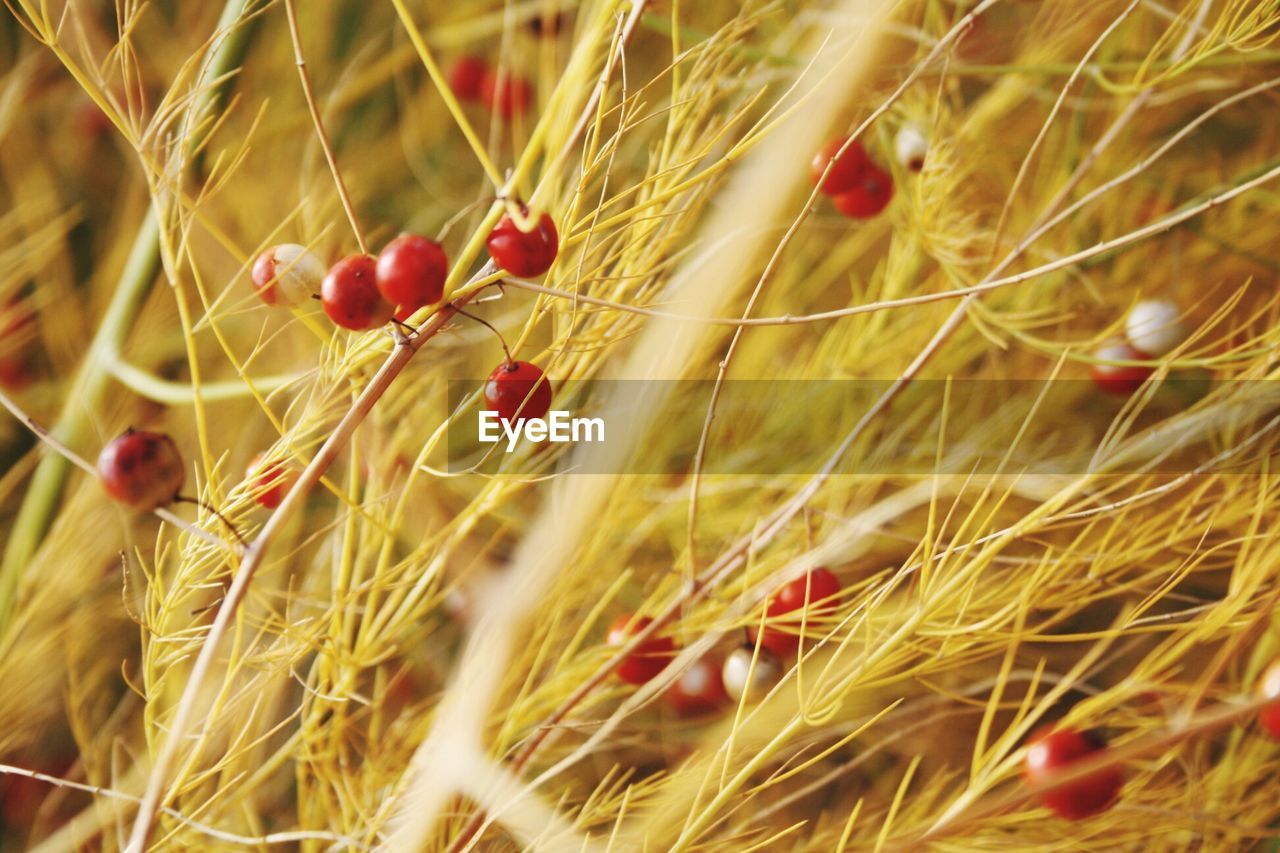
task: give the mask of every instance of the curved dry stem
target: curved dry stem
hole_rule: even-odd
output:
[[[180,748],[186,742],[201,691],[211,671],[215,655],[272,541],[346,445],[352,435],[395,379],[424,344],[438,333],[453,316],[453,304],[446,304],[428,318],[413,337],[401,340],[299,476],[258,536],[245,551],[196,658],[164,741],[151,770],[128,843],[128,849],[141,853],[146,847],[157,810],[162,804],[169,773]],[[454,302],[464,305],[468,297],[462,296]]]

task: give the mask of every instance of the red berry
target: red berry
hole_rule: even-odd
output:
[[[394,716],[415,701],[424,691],[410,670],[402,670],[394,675],[387,684],[384,696],[384,710]]]
[[[448,73],[448,82],[451,89],[460,100],[469,101],[477,100],[481,97],[484,79],[489,72],[489,65],[483,58],[475,56],[462,56],[453,62]]]
[[[252,480],[251,490],[257,503],[268,509],[274,509],[282,502],[296,478],[291,470],[280,460],[269,461],[263,453],[255,456],[246,468],[246,478]]]
[[[298,244],[280,244],[263,251],[254,262],[251,273],[251,279],[259,297],[268,305],[299,306],[314,295],[319,288],[325,272],[323,263],[310,251]]]
[[[402,234],[388,243],[378,257],[376,271],[377,287],[383,298],[397,307],[397,311],[407,311],[410,315],[419,308],[437,302],[442,298],[448,267],[447,255],[439,244],[420,236],[409,234]]]
[[[642,685],[657,676],[666,666],[675,653],[676,647],[672,638],[654,635],[643,642],[623,660],[616,670],[618,677],[629,684]],[[650,618],[623,614],[610,626],[606,640],[609,646],[619,647],[653,622]]]
[[[525,113],[532,100],[532,87],[527,79],[512,75],[509,71],[495,72],[490,70],[485,73],[481,82],[480,98],[495,113],[508,120]]]
[[[855,189],[863,173],[872,166],[865,149],[859,141],[854,140],[840,153],[846,142],[846,136],[828,141],[814,157],[811,163],[811,176],[814,183],[819,186],[820,191],[828,195],[835,196]],[[827,173],[828,165],[834,160],[834,164]]]
[[[33,360],[28,348],[33,334],[30,330],[36,318],[32,311],[18,299],[13,299],[7,304],[0,308],[0,387],[12,391],[19,391],[29,385],[33,377]]]
[[[78,133],[91,141],[95,141],[100,138],[114,127],[108,115],[94,102],[87,100],[76,106],[73,116],[74,127]]]
[[[484,399],[488,410],[497,412],[500,418],[507,421],[516,421],[528,418],[543,418],[550,409],[552,398],[552,387],[540,368],[530,362],[514,361],[501,364],[491,372],[484,390]]]
[[[513,275],[523,277],[535,277],[544,273],[550,268],[558,253],[558,235],[554,221],[549,214],[544,213],[539,216],[536,227],[530,232],[523,232],[509,215],[504,215],[487,237],[487,248],[492,258],[497,265]]]
[[[359,331],[379,326],[389,321],[394,314],[395,306],[383,298],[377,286],[377,265],[373,256],[356,254],[346,257],[335,264],[324,278],[321,287],[321,300],[325,312],[335,324],[347,329]]]
[[[871,218],[885,209],[893,195],[892,175],[871,164],[862,173],[851,190],[837,195],[834,199],[835,208],[848,217],[858,219]]]
[[[679,716],[690,717],[699,716],[715,712],[731,702],[723,681],[722,672],[723,664],[717,655],[709,655],[698,660],[677,678],[667,690],[665,696],[666,702]]]
[[[1267,668],[1259,682],[1257,691],[1259,698],[1272,700],[1276,701],[1264,707],[1260,713],[1260,721],[1265,730],[1275,739],[1280,740],[1280,658]]]
[[[31,383],[32,375],[27,360],[21,356],[0,357],[0,388],[13,392],[20,391]]]
[[[1139,389],[1142,385],[1154,372],[1153,368],[1145,366],[1128,366],[1097,363],[1090,365],[1091,378],[1097,387],[1104,392],[1117,395],[1129,395]],[[1149,359],[1148,355],[1125,343],[1117,342],[1102,346],[1095,354],[1095,358],[1106,361],[1128,361]]]
[[[1101,736],[1091,731],[1082,732],[1069,728],[1055,730],[1046,726],[1031,737],[1024,762],[1023,775],[1028,782],[1047,781],[1069,764],[1105,750],[1108,746]],[[1076,782],[1040,794],[1042,804],[1058,815],[1071,820],[1079,820],[1105,811],[1114,803],[1124,782],[1124,774],[1120,767],[1111,767],[1090,775]]]
[[[176,497],[185,480],[183,461],[176,445],[170,437],[161,433],[129,430],[106,445],[100,453],[97,462],[97,470],[105,490],[114,500],[141,511],[150,511],[170,502]]]
[[[835,575],[826,568],[818,567],[807,574],[788,583],[775,593],[766,608],[766,626],[760,633],[760,643],[780,657],[792,654],[798,649],[800,639],[798,633],[801,623],[799,618],[783,620],[776,618],[804,609],[807,601],[809,606],[808,621],[836,606],[841,586]]]

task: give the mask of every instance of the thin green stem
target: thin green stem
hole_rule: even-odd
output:
[[[140,396],[168,406],[192,406],[197,399],[205,403],[210,403],[244,399],[253,397],[255,390],[262,394],[269,394],[299,381],[307,376],[308,372],[274,375],[253,379],[249,382],[237,379],[218,382],[202,383],[198,389],[192,384],[162,379],[118,358],[107,365],[111,375],[119,382]]]
[[[158,271],[159,263],[158,223],[154,210],[148,213],[139,230],[112,300],[100,324],[67,397],[67,402],[50,432],[60,443],[74,448],[83,445],[91,429],[90,413],[96,410],[104,398],[110,375],[104,368],[136,316]],[[37,467],[15,520],[0,565],[0,636],[5,632],[13,609],[17,588],[26,568],[50,526],[70,471],[70,463],[61,455],[49,452]]]

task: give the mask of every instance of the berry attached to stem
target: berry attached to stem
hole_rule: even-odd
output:
[[[667,665],[676,652],[676,645],[672,638],[664,636],[651,636],[626,657],[618,667],[616,673],[621,680],[636,686],[643,685],[658,675]],[[616,619],[607,632],[606,643],[613,647],[619,647],[627,643],[629,639],[652,623],[651,618],[625,614]]]
[[[302,245],[287,243],[268,248],[257,257],[251,271],[251,279],[258,295],[266,304],[295,307],[302,304],[319,290],[325,271],[323,262]]]
[[[781,658],[796,652],[800,639],[797,633],[801,625],[799,615],[785,620],[778,617],[808,609],[807,620],[811,620],[834,607],[838,602],[841,585],[835,575],[824,567],[819,567],[785,585],[774,594],[766,608],[766,623],[760,634],[760,643]]]
[[[1175,302],[1165,299],[1142,301],[1133,306],[1126,319],[1125,330],[1129,343],[1137,350],[1154,357],[1163,356],[1179,346],[1187,337],[1187,330],[1181,318],[1181,311]]]
[[[420,308],[438,302],[443,296],[444,286],[448,271],[447,257],[442,247],[433,241],[417,235],[402,234],[388,243],[378,257],[376,269],[376,282],[378,290],[386,301],[397,307],[397,318],[402,312],[410,315]]]
[[[522,361],[506,361],[492,371],[485,386],[484,397],[487,410],[496,411],[502,420],[515,422],[528,418],[543,418],[549,410],[552,402],[552,387],[540,368],[531,363]]]
[[[536,226],[532,231],[523,232],[509,215],[504,215],[487,237],[487,248],[495,263],[510,274],[520,277],[535,277],[543,274],[550,268],[558,253],[558,235],[554,221],[546,212],[538,217]]]
[[[895,155],[900,165],[913,172],[919,172],[923,170],[929,147],[928,139],[919,126],[913,123],[909,123],[902,126],[896,135],[894,142]]]
[[[722,672],[722,683],[729,696],[735,701],[753,701],[762,697],[783,675],[783,666],[781,660],[767,648],[762,646],[755,650],[749,645],[736,648],[725,660]]]
[[[814,157],[811,163],[811,177],[822,193],[832,196],[837,196],[855,189],[864,172],[872,165],[865,149],[859,141],[854,140],[845,147],[847,137],[840,137],[825,144]]]
[[[180,452],[171,438],[164,433],[129,430],[106,445],[97,458],[97,470],[105,490],[111,498],[136,510],[151,511],[175,500],[185,480],[185,471]]]
[[[246,468],[246,478],[252,481],[251,490],[257,503],[266,508],[271,509],[278,507],[289,490],[296,477],[282,460],[268,460],[265,454],[258,453]]]
[[[396,307],[382,297],[377,285],[377,265],[373,256],[357,254],[342,259],[331,268],[321,284],[321,301],[325,312],[336,325],[356,332],[383,325],[392,319]]]
[[[707,655],[693,663],[666,691],[665,700],[676,714],[683,717],[696,717],[716,712],[729,703],[730,699],[723,682],[723,664],[717,655]]]
[[[873,165],[869,165],[856,180],[852,188],[835,196],[833,205],[845,216],[856,219],[867,219],[875,216],[886,208],[893,196],[893,180],[889,173]]]
[[[1054,730],[1049,726],[1033,735],[1029,742],[1024,764],[1023,775],[1026,780],[1034,783],[1047,781],[1071,763],[1104,751],[1107,747],[1105,740],[1093,731],[1082,732],[1069,728]],[[1101,770],[1075,782],[1046,791],[1039,796],[1042,804],[1061,817],[1071,820],[1079,820],[1105,811],[1114,803],[1124,783],[1124,775],[1121,768],[1113,767]]]
[[[1139,389],[1142,385],[1154,372],[1151,367],[1140,365],[1121,365],[1101,363],[1095,363],[1090,366],[1091,377],[1097,387],[1106,393],[1127,396]],[[1126,343],[1114,342],[1103,346],[1095,354],[1095,358],[1104,361],[1128,361],[1147,360],[1149,356]]]

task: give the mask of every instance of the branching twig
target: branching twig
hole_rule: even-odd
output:
[[[534,731],[512,760],[517,769],[527,765],[550,732],[567,717],[571,710],[604,681],[617,666],[679,613],[680,609],[702,598],[719,580],[742,566],[749,550],[768,542],[809,500],[837,462],[871,422],[883,412],[965,317],[969,301],[984,293],[1066,267],[1159,232],[1198,215],[1280,175],[1280,166],[1203,202],[1130,233],[1028,271],[1003,278],[994,277],[1024,253],[1045,231],[1086,203],[1130,179],[1206,119],[1229,104],[1217,103],[1137,166],[1105,184],[1055,217],[1050,207],[1026,237],[981,284],[944,293],[886,301],[807,316],[810,322],[957,296],[966,297],[908,368],[850,431],[829,458],[827,465],[794,498],[761,525],[761,530],[735,544],[702,573],[677,601],[654,617],[644,629],[635,633],[565,699]],[[1229,99],[1234,102],[1280,84],[1280,80],[1263,82]],[[755,318],[758,325],[776,325],[790,322],[792,318]],[[752,325],[751,320],[724,318],[701,322],[721,322],[725,325]],[[660,312],[668,318],[698,322],[697,318]],[[513,281],[514,285],[532,289],[527,282]],[[592,299],[564,292],[584,302]]]
[[[345,446],[351,436],[417,351],[454,316],[454,304],[446,303],[427,319],[415,336],[403,339],[395,348],[292,486],[256,539],[249,545],[203,642],[177,706],[176,712],[150,774],[127,848],[140,853],[145,848],[157,809],[161,804],[170,768],[181,745],[185,742],[202,686],[209,674],[219,645],[247,592],[254,575],[259,568],[272,541]],[[456,302],[464,303],[471,297],[463,295]]]

